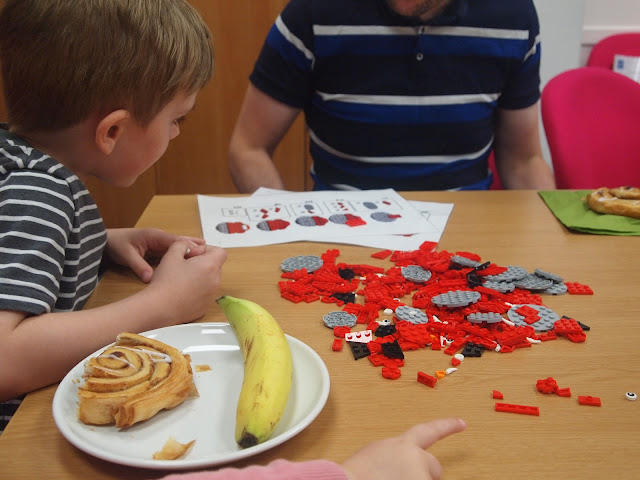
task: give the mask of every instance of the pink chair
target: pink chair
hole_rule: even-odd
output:
[[[617,34],[606,37],[595,44],[591,51],[587,61],[587,66],[591,66],[612,69],[615,54],[640,57],[640,32],[636,33],[627,33]]]
[[[490,190],[502,190],[503,186],[497,170],[495,159],[495,155],[492,149],[488,159],[488,163],[489,167],[493,174],[493,180],[490,186]]]
[[[640,84],[620,74],[601,68],[582,67],[564,72],[551,79],[543,89],[541,101],[541,114],[551,155],[557,187],[561,189],[589,189],[603,186],[612,187],[627,185],[640,186]]]

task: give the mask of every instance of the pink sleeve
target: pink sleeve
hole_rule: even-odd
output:
[[[168,475],[161,480],[247,480],[251,479],[270,480],[348,480],[347,475],[338,464],[324,460],[316,460],[296,463],[283,460],[276,460],[266,466],[252,466],[241,469],[235,468],[225,468],[215,471],[208,471]]]

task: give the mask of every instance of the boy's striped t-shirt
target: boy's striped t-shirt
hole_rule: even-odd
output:
[[[97,207],[89,192],[79,178],[56,160],[32,147],[19,137],[8,132],[6,126],[0,125],[0,309],[23,312],[29,315],[78,310],[82,308],[96,286],[103,252],[106,242],[106,231]],[[2,431],[19,402],[0,405],[0,431]]]

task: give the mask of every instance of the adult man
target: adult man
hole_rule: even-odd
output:
[[[538,18],[531,0],[291,0],[273,25],[251,75],[251,82],[230,143],[229,165],[237,189],[249,193],[260,186],[281,188],[285,187],[270,157],[298,113],[303,109],[309,131],[314,189],[363,189],[391,187],[400,190],[487,189],[493,180],[486,163],[493,149],[500,177],[505,188],[554,188],[553,174],[541,155],[538,127],[539,73],[540,50]]]

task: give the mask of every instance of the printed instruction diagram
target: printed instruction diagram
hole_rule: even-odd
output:
[[[250,197],[219,197],[199,195],[198,202],[203,233],[207,243],[225,248],[245,246],[254,246],[305,240],[327,242],[365,244],[364,242],[385,243],[385,237],[401,235],[419,234],[439,237],[444,227],[441,222],[434,223],[431,213],[421,210],[391,189],[341,192],[332,191],[312,192],[290,192],[261,189]]]

